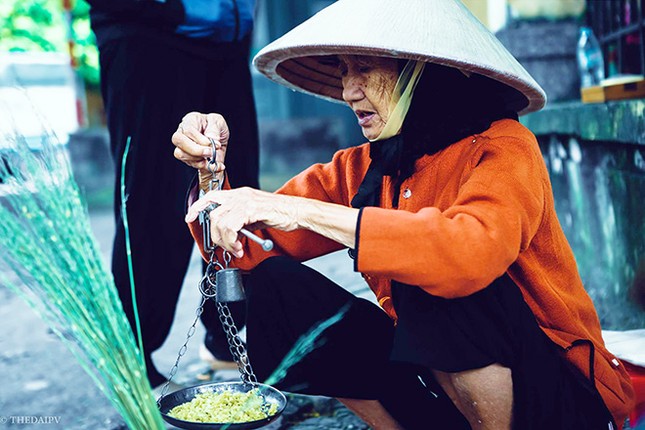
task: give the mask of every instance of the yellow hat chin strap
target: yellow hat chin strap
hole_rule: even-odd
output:
[[[389,106],[389,117],[384,127],[379,136],[370,141],[376,141],[388,139],[400,133],[404,121],[411,103],[413,94],[419,79],[425,67],[425,62],[412,60],[408,60],[401,73],[394,88]]]

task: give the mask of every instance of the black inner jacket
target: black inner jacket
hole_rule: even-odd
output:
[[[357,193],[351,201],[352,207],[379,206],[382,180],[385,175],[394,178],[394,195],[392,205],[397,208],[401,183],[413,174],[415,161],[427,154],[433,154],[466,137],[484,132],[494,121],[505,118],[518,119],[517,115],[514,111],[507,109],[502,101],[503,93],[507,91],[506,86],[494,80],[475,74],[468,77],[456,69],[428,63],[418,83],[400,134],[382,141],[378,141],[370,143],[370,153],[371,163]]]

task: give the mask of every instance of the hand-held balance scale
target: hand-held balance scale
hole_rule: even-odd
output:
[[[211,241],[209,212],[218,206],[213,204],[199,214],[199,220],[202,225],[204,252],[210,254],[210,260],[203,277],[198,284],[202,297],[201,302],[196,311],[196,317],[187,333],[186,339],[179,352],[157,404],[164,420],[177,427],[184,429],[221,429],[242,430],[259,428],[272,422],[284,411],[287,401],[283,393],[269,385],[258,383],[249,360],[246,348],[239,335],[227,303],[245,300],[245,296],[240,269],[228,267],[232,256],[225,250],[223,254],[223,265],[218,259],[215,253],[216,246]],[[203,311],[203,307],[207,299],[215,299],[220,321],[226,334],[230,351],[238,367],[241,382],[206,383],[167,394],[170,382],[177,372],[180,360],[187,351],[187,344],[195,332],[197,323]],[[248,393],[252,390],[261,398],[261,409],[265,418],[244,422],[213,422],[187,421],[174,417],[168,413],[174,408],[191,401],[198,395],[208,393]],[[263,239],[243,228],[241,233],[261,245],[266,252],[273,248],[272,241]],[[216,162],[213,157],[207,165],[213,174],[209,190],[221,189],[221,185],[215,177]],[[215,143],[211,138],[211,146],[215,155]]]

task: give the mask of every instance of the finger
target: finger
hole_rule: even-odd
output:
[[[244,255],[244,251],[243,246],[240,240],[237,240],[236,242],[232,244],[232,248],[231,253],[237,258],[242,258]]]
[[[221,145],[216,149],[219,149],[228,142],[229,134],[229,129],[227,124],[224,118],[218,114],[213,113],[206,115],[206,126],[204,130],[204,134],[208,137],[213,139]]]
[[[181,125],[184,135],[191,139],[192,141],[201,146],[210,148],[211,144],[209,138],[202,133],[200,126],[189,125],[185,125],[182,123]]]
[[[239,217],[235,217],[221,206],[210,213],[211,219],[211,226],[215,225],[220,241],[222,247],[233,254],[235,257],[240,258],[244,255],[242,243],[239,239],[239,231],[244,225],[239,221]]]
[[[182,129],[189,128],[199,130],[200,132],[204,130],[206,121],[206,117],[207,115],[200,112],[193,111],[187,114],[182,118],[181,123]]]
[[[227,251],[237,258],[241,258],[244,256],[244,252],[243,248],[242,243],[238,240],[230,244],[223,239],[216,231],[211,231],[211,239],[213,243]]]
[[[212,211],[209,214],[211,228],[210,229],[211,235],[211,239],[213,243],[214,244],[225,249],[226,249],[223,242],[222,238],[221,233],[217,227],[216,223],[213,218]]]
[[[202,199],[199,199],[199,200],[192,204],[189,209],[187,213],[185,218],[185,222],[190,223],[196,220],[199,215],[200,212],[204,210],[207,205],[205,205],[202,201]]]
[[[225,229],[218,234],[220,242],[220,246],[229,252],[236,257],[239,258],[243,257],[244,253],[242,243],[238,238],[238,234],[235,230]]]
[[[199,169],[205,169],[208,162],[202,157],[194,157],[187,154],[179,148],[175,148],[173,155],[177,159],[194,168]]]
[[[222,172],[226,169],[226,167],[223,162],[217,161],[211,163],[210,161],[206,163],[206,167],[210,172],[214,174]]]
[[[216,198],[217,191],[210,191],[201,198],[191,205],[185,218],[185,221],[189,223],[194,221],[198,217],[199,213],[207,208],[210,204],[215,203],[219,203]]]
[[[207,119],[207,115],[199,112],[190,112],[182,118],[182,120],[179,126],[179,132],[187,136],[196,143],[203,146],[210,146],[210,141],[203,133],[204,128],[205,130]]]
[[[172,143],[178,148],[188,155],[194,157],[208,158],[212,157],[212,151],[210,146],[204,146],[196,142],[186,134],[182,133],[179,130],[173,134],[172,139]]]
[[[182,117],[182,122],[191,123],[198,125],[201,121],[201,117],[205,115],[200,112],[196,111],[192,111],[186,114],[185,114],[183,118]]]
[[[267,228],[267,225],[263,222],[256,222],[246,225],[244,228],[250,232],[255,232],[253,231],[265,229]]]

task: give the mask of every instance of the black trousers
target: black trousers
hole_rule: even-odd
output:
[[[339,309],[348,309],[341,320],[324,331],[312,351],[289,367],[285,377],[275,384],[280,389],[298,393],[362,399],[378,399],[406,429],[471,429],[468,423],[433,377],[432,369],[452,372],[481,368],[493,363],[499,363],[512,370],[514,398],[513,425],[514,429],[557,430],[608,430],[613,420],[593,384],[561,358],[558,349],[539,328],[518,287],[505,275],[483,290],[469,297],[451,300],[435,297],[414,286],[393,284],[393,300],[399,319],[396,327],[384,312],[369,301],[355,297],[314,270],[284,257],[273,257],[260,264],[247,280],[247,341],[249,357],[259,380],[266,380],[275,370],[300,337],[338,313]]]
[[[231,185],[258,187],[258,133],[248,60],[249,50],[248,41],[231,50],[225,59],[217,60],[203,58],[145,37],[126,37],[102,45],[100,51],[101,81],[111,145],[116,171],[115,198],[114,202],[116,227],[112,259],[112,270],[117,288],[126,313],[133,326],[134,321],[121,212],[121,163],[127,139],[132,139],[125,174],[128,216],[138,309],[142,326],[144,350],[150,382],[154,387],[165,380],[152,364],[150,354],[162,345],[171,327],[177,300],[194,244],[184,221],[184,197],[195,171],[174,158],[171,137],[184,115],[192,111],[221,113],[227,120],[231,133],[226,162]],[[214,309],[211,305],[202,318],[208,329],[221,332],[225,349],[226,342]]]

